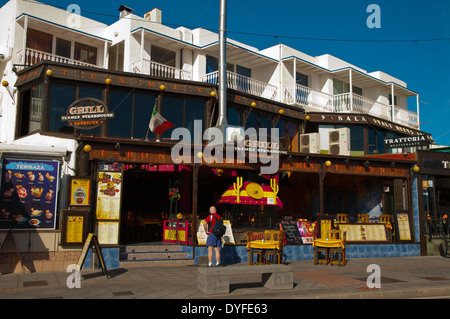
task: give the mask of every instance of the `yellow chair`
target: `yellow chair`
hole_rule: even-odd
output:
[[[358,214],[358,223],[369,223],[369,214]]]
[[[382,223],[386,225],[388,240],[391,242],[395,241],[394,240],[394,231],[393,227],[394,227],[392,215],[386,214],[381,214],[380,217],[380,223]]]
[[[268,232],[270,235],[271,240],[266,238],[266,240],[270,240],[277,241],[280,248],[275,250],[275,256],[274,255],[274,251],[272,250],[268,250],[267,249],[265,258],[266,264],[271,262],[274,263],[274,259],[273,259],[276,255],[278,265],[279,264],[282,264],[283,260],[284,237],[284,232],[283,231],[265,231],[265,235]]]
[[[314,264],[328,264],[329,262],[329,249],[325,247],[321,247],[315,246],[314,249]],[[313,233],[313,240],[315,240],[317,239],[315,233]],[[321,257],[321,253],[324,253],[324,258],[319,258]]]
[[[349,222],[348,215],[349,214],[337,214],[336,217],[336,222],[339,223],[347,223]]]
[[[339,239],[343,240],[343,248],[341,247],[333,247],[329,248],[329,255],[330,261],[329,259],[330,264],[337,264],[340,266],[345,266],[346,264],[346,253],[345,249],[346,245],[346,232],[343,232],[343,233],[339,230],[334,229],[330,231],[329,232],[329,239]]]
[[[253,250],[253,255],[257,255],[257,262],[252,264],[255,265],[255,264],[259,265],[264,263],[264,252],[261,250]],[[253,231],[248,231],[247,234],[247,243],[251,242],[251,241],[255,240],[254,235],[255,235]],[[249,249],[248,252],[248,265],[250,265],[250,261],[253,257]]]

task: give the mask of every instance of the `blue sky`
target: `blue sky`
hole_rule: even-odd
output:
[[[331,0],[309,1],[301,0],[280,2],[260,0],[228,0],[228,17],[227,21],[228,37],[260,49],[282,43],[313,56],[329,53],[370,72],[379,70],[389,74],[407,83],[409,89],[419,93],[420,97],[420,115],[421,129],[432,134],[437,144],[450,145],[450,127],[449,123],[450,107],[450,40],[440,41],[419,41],[425,39],[435,39],[450,38],[450,0],[345,0],[339,1]],[[177,0],[165,1],[101,0],[95,1],[77,0],[43,0],[44,3],[61,7],[74,3],[80,6],[82,15],[108,24],[115,22],[118,16],[118,7],[123,4],[134,9],[136,14],[140,16],[156,7],[162,10],[163,24],[172,26],[200,27],[217,30],[219,21],[219,0]],[[368,28],[366,22],[369,15],[366,11],[369,4],[377,4],[381,10],[381,28],[373,29]],[[420,40],[416,42],[376,42],[330,41],[285,38],[282,36],[295,37],[375,41],[382,40]],[[239,34],[234,32],[242,32],[267,35],[268,36]],[[409,105],[409,110],[416,111],[415,102]],[[0,1],[1,6],[7,1]]]

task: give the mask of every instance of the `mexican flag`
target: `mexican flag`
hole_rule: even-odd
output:
[[[159,114],[156,109],[156,105],[155,105],[153,110],[151,119],[149,125],[150,130],[154,133],[157,134],[161,135],[167,130],[173,127],[174,127],[174,125],[168,121]]]

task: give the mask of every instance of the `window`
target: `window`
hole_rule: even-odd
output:
[[[251,69],[238,65],[236,65],[236,73],[240,75],[245,76],[250,78],[251,76]]]
[[[242,126],[243,126],[241,114],[243,113],[238,109],[233,107],[228,107],[228,121],[229,125]]]
[[[394,95],[394,105],[398,106],[398,101],[397,96]],[[392,105],[392,94],[389,94],[389,102],[388,100],[389,105]]]
[[[123,41],[113,46],[109,49],[109,63],[108,68],[111,70],[119,71],[123,71],[124,61],[124,43]]]
[[[31,90],[31,103],[30,116],[29,133],[40,130],[42,123],[43,101],[43,84],[39,84],[34,86]]]
[[[350,92],[350,87],[349,83],[345,82],[335,78],[333,78],[333,94],[336,95],[337,95]],[[362,88],[356,87],[357,86],[352,86],[353,93],[358,95],[362,96],[363,92],[362,93]]]
[[[206,74],[212,73],[218,71],[218,59],[214,57],[207,55],[206,58]]]
[[[297,72],[296,75],[296,84],[302,85],[303,86],[308,87],[308,76]]]
[[[53,83],[51,86],[51,101],[50,105],[49,128],[49,132],[72,132],[74,131],[72,127],[67,126],[67,121],[61,121],[61,116],[66,114],[68,108],[76,99],[76,93],[77,89],[76,86]]]
[[[108,136],[113,137],[118,137],[129,138],[132,133],[131,129],[132,125],[132,109],[133,95],[126,91],[110,90],[110,112],[114,112],[114,119],[109,119],[108,132]]]
[[[188,129],[191,133],[192,139],[194,135],[194,120],[201,120],[202,125],[201,126],[201,133],[203,136],[203,131],[205,127],[204,121],[205,119],[205,102],[200,100],[185,99],[185,106],[184,127]]]
[[[151,60],[155,62],[173,67],[175,67],[176,57],[176,53],[173,51],[167,50],[167,49],[152,45],[151,50]]]
[[[162,105],[162,116],[168,121],[174,125],[174,127],[168,130],[163,133],[163,138],[170,139],[173,130],[178,127],[183,127],[183,115],[184,101],[182,98],[164,97]]]
[[[52,35],[47,33],[36,30],[29,28],[28,27],[27,34],[27,42],[26,47],[30,49],[41,51],[41,52],[52,53]]]
[[[83,62],[95,65],[97,64],[97,48],[87,45],[76,42],[75,43],[75,54],[74,59]]]
[[[292,152],[299,152],[298,124],[297,122],[289,121],[287,121],[287,136],[288,134],[290,144],[289,149]]]
[[[150,140],[151,139],[155,138],[154,133],[149,130],[149,125],[154,106],[155,106],[156,96],[142,93],[135,93],[134,99],[133,118],[133,133],[132,137],[135,138],[143,139],[147,136]]]
[[[66,40],[58,38],[56,40],[56,55],[59,56],[67,58],[71,58],[71,41]]]
[[[364,127],[362,126],[357,126],[353,125],[355,126],[349,126],[350,130],[351,148],[351,153],[353,156],[357,156],[364,155]]]

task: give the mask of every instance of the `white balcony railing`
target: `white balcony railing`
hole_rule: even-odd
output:
[[[333,112],[333,96],[325,93],[316,91],[311,89],[311,88],[300,85],[294,85],[296,86],[286,87],[284,95],[285,103],[290,104],[300,104],[307,107],[318,111],[327,112]]]
[[[285,88],[284,97],[284,102],[288,104],[298,104],[306,108],[311,111],[343,113],[351,113],[366,114],[374,116],[378,118],[414,128],[419,128],[419,116],[415,113],[394,105],[394,119],[392,119],[391,106],[356,94],[345,93],[336,95],[332,95],[316,91],[301,85],[297,85]]]
[[[170,66],[151,61],[147,59],[142,59],[144,60],[139,60],[132,63],[131,67],[133,72],[138,73],[159,77],[175,79],[188,80],[192,80],[192,73],[184,70],[175,68]]]
[[[397,106],[394,106],[394,122],[403,125],[418,129],[419,127],[419,118],[417,114],[411,111],[403,109]]]
[[[351,113],[368,114],[386,120],[391,120],[391,106],[375,101],[359,95],[355,94],[351,97],[351,93],[343,93],[345,94],[333,95],[333,106],[335,112],[347,113]]]
[[[99,66],[92,64],[76,60],[71,59],[53,54],[32,49],[26,47],[25,52],[25,58],[23,55],[23,50],[19,50],[17,53],[17,57],[20,62],[24,61],[26,66],[30,66],[38,63],[45,60],[50,61],[75,65],[83,66],[94,67],[98,68]]]
[[[231,72],[227,71],[227,88],[233,89],[239,91],[268,99],[275,100],[277,96],[278,91],[276,86],[266,83],[244,76]],[[218,84],[218,71],[204,75],[201,79],[202,82]]]

